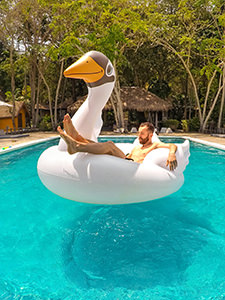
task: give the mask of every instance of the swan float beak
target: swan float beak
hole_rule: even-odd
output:
[[[92,57],[84,55],[84,56],[74,63],[64,71],[64,75],[65,77],[81,79],[88,83],[92,83],[97,81],[101,79],[104,75],[104,70]]]
[[[79,79],[83,79],[86,83],[88,87],[95,87],[100,86],[106,83],[113,82],[115,81],[115,71],[109,59],[105,55],[100,52],[96,51],[90,51],[83,56],[77,61],[67,68],[64,72],[64,76],[66,77]]]

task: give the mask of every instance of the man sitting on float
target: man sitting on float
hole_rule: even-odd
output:
[[[73,125],[69,114],[66,114],[63,121],[65,132],[58,126],[57,130],[67,145],[67,150],[69,154],[73,154],[79,152],[85,152],[93,154],[106,154],[110,155],[124,159],[128,159],[138,163],[142,163],[149,152],[155,149],[160,148],[169,148],[169,155],[166,164],[167,167],[169,165],[170,170],[174,170],[177,166],[176,154],[177,147],[175,144],[171,144],[159,142],[152,143],[152,138],[154,131],[154,127],[150,122],[141,123],[138,132],[138,137],[140,145],[134,147],[130,154],[126,155],[111,141],[100,143],[92,141],[93,140],[86,139],[79,134]]]

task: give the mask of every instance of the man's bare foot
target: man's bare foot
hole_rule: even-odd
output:
[[[64,123],[64,128],[67,134],[73,138],[73,139],[77,140],[77,139],[79,135],[77,131],[73,125],[72,121],[68,113],[64,116],[63,125]]]
[[[58,126],[57,129],[58,132],[64,141],[66,142],[67,146],[67,150],[69,154],[73,154],[79,151],[77,151],[77,147],[79,144],[74,140],[73,139],[73,138],[68,135],[62,130],[60,126]]]

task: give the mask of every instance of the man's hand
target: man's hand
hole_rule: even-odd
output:
[[[166,165],[167,166],[169,165],[170,170],[173,171],[175,168],[176,170],[177,164],[177,162],[175,153],[169,153],[169,154]]]
[[[155,146],[156,150],[158,148],[168,148],[169,150],[169,154],[166,164],[167,167],[169,165],[170,170],[172,171],[176,168],[178,164],[177,163],[176,156],[175,154],[177,150],[177,146],[175,144],[171,143],[170,144],[166,143],[158,142],[160,143],[156,143],[156,148]]]

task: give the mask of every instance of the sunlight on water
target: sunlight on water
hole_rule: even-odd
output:
[[[198,144],[191,143],[191,153],[190,162],[185,173],[185,184],[178,192],[168,197],[150,202],[121,206],[101,206],[78,203],[61,198],[53,194],[42,185],[37,174],[37,160],[43,150],[54,144],[58,144],[56,140],[0,156],[0,229],[0,299],[79,300],[108,299],[117,300],[137,299],[144,300],[197,300],[201,299],[214,300],[225,299],[225,166],[225,152]]]

